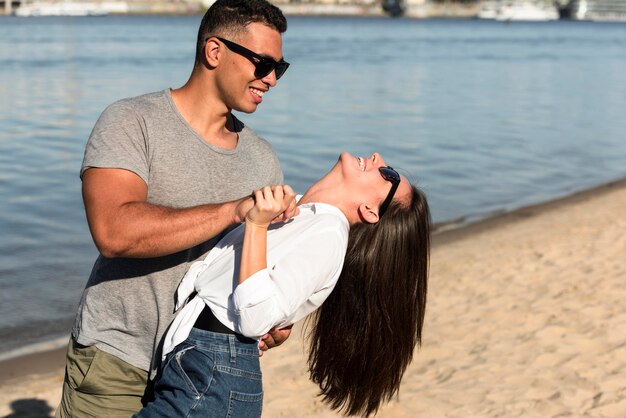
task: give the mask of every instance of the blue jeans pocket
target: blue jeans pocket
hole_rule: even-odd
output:
[[[206,353],[199,352],[194,346],[187,346],[177,351],[171,361],[174,369],[182,380],[186,383],[192,395],[197,399],[207,391],[212,379],[212,361]]]
[[[214,380],[208,393],[207,392],[208,403],[216,402],[216,397],[223,400],[218,402],[222,406],[216,407],[214,403],[212,407],[217,410],[226,411],[226,417],[231,418],[257,418],[261,416],[263,398],[262,377],[258,361],[258,358],[246,357],[237,357],[237,364],[229,365],[222,363],[215,366],[213,372]]]
[[[229,418],[237,418],[241,417],[250,418],[256,418],[261,416],[262,409],[263,393],[256,393],[252,394],[248,393],[243,393],[234,391],[230,391],[228,411],[226,416]]]

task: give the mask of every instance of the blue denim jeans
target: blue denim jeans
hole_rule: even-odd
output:
[[[155,400],[133,416],[137,418],[160,417],[166,418],[185,417],[210,417],[257,418],[261,416],[262,406],[262,381],[257,342],[243,342],[238,340],[236,336],[211,332],[193,328],[187,340],[176,347],[174,351],[167,355],[155,384]]]

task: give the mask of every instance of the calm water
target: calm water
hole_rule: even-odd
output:
[[[292,66],[255,115],[241,117],[273,143],[281,159],[288,182],[301,191],[328,168],[342,149],[361,156],[379,150],[388,162],[421,185],[430,198],[435,221],[470,220],[549,199],[626,176],[626,25],[573,22],[513,24],[473,21],[428,21],[334,18],[291,18],[283,49]],[[190,72],[199,17],[20,18],[0,17],[0,279],[0,354],[40,339],[66,334],[95,255],[83,213],[78,174],[84,145],[95,121],[105,106],[117,99],[183,84]]]

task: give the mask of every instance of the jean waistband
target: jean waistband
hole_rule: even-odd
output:
[[[187,342],[202,348],[220,351],[224,351],[235,350],[238,354],[258,356],[259,352],[258,345],[258,340],[256,340],[231,334],[225,334],[208,331],[196,328],[192,328],[188,337]]]

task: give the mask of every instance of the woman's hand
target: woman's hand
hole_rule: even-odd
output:
[[[276,347],[280,345],[289,338],[292,329],[292,325],[287,326],[287,327],[280,329],[273,328],[266,334],[262,337],[259,343],[259,355],[262,356],[264,351]]]
[[[268,186],[254,192],[254,196],[255,202],[253,207],[246,216],[246,223],[262,227],[267,228],[270,223],[287,209],[294,205],[296,195],[290,186],[286,185],[282,186]]]

